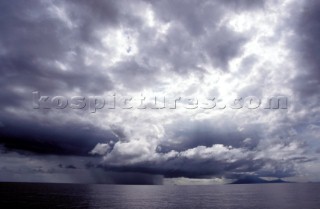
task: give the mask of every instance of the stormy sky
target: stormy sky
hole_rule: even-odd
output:
[[[0,1],[0,73],[0,181],[18,181],[134,184],[191,183],[228,182],[246,175],[267,178],[281,178],[297,181],[319,181],[320,163],[320,100],[320,3],[316,0],[175,0],[113,0],[29,1]],[[150,105],[154,96],[170,98],[211,98],[228,103],[239,98],[258,98],[262,100],[273,97],[287,98],[287,108],[225,108],[217,103],[217,108],[186,108],[185,101],[177,102],[176,108],[110,108],[104,107],[99,98],[111,99],[115,98],[134,103],[137,98]],[[70,103],[61,109],[62,98],[69,98],[82,97],[89,102],[82,108],[71,108]],[[36,106],[41,96],[61,97],[47,107]],[[94,102],[90,105],[88,98],[98,98]],[[97,105],[93,112],[91,105]]]

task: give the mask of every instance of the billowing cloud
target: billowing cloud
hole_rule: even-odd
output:
[[[165,0],[109,1],[54,1],[14,1],[0,3],[4,11],[0,15],[0,66],[1,78],[0,149],[3,160],[0,169],[0,181],[24,181],[76,182],[160,184],[171,181],[163,178],[174,178],[182,181],[186,178],[193,178],[205,183],[218,178],[220,182],[249,175],[264,177],[293,178],[305,181],[318,180],[319,164],[319,97],[317,93],[319,86],[319,40],[319,4],[315,1],[286,0],[281,2],[256,0],[174,1]],[[56,95],[67,99],[66,108],[34,108],[35,103],[40,102],[40,96],[49,96],[49,103]],[[258,98],[262,100],[261,108],[231,108],[234,100],[249,102],[248,98]],[[277,97],[287,97],[288,108],[268,108],[268,98]],[[81,108],[70,108],[74,95],[85,99],[86,105]],[[171,103],[165,108],[151,108],[155,96]],[[123,107],[141,103],[139,108],[111,108],[113,99],[121,103]],[[196,108],[185,107],[195,97],[198,101]],[[207,108],[215,103],[215,109]],[[176,109],[172,108],[176,98]],[[105,104],[101,98],[108,98]],[[36,99],[33,92],[38,92]]]

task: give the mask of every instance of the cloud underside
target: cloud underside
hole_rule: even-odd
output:
[[[294,177],[306,180],[318,180],[320,144],[319,101],[318,93],[320,85],[319,67],[320,4],[315,0],[307,1],[287,0],[282,2],[253,0],[201,1],[138,0],[134,2],[124,1],[39,1],[35,2],[9,1],[0,3],[4,11],[0,15],[0,70],[1,74],[0,107],[0,149],[4,164],[0,166],[0,180],[22,181],[24,174],[34,180],[33,176],[45,175],[42,181],[50,181],[50,176],[67,182],[71,180],[65,176],[76,176],[79,169],[86,173],[78,177],[79,181],[118,183],[134,183],[134,179],[138,179],[137,183],[159,183],[163,177],[168,178],[184,177],[191,178],[237,178],[244,175],[256,175],[262,177]],[[33,109],[33,91],[48,96],[99,96],[106,97],[115,94],[137,96],[157,95],[231,99],[250,96],[261,98],[276,96],[286,96],[289,102],[288,109],[226,110],[189,109],[179,108],[172,110],[139,109],[123,110],[102,109],[91,114],[86,107],[82,110],[67,109]],[[10,177],[9,173],[17,173],[16,178]]]

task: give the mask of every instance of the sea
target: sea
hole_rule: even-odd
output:
[[[93,184],[69,184],[25,183],[0,183],[0,208],[39,208],[43,209],[58,208],[107,208],[136,209],[151,208],[149,209],[179,208],[183,209],[194,208],[227,209],[320,209],[320,183],[294,183],[272,184],[252,184],[230,185],[207,185],[195,186],[161,185],[115,185]]]

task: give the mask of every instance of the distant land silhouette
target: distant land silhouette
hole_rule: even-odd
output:
[[[241,178],[231,183],[232,184],[257,184],[274,183],[294,183],[292,182],[284,181],[281,179],[280,178],[275,180],[269,180],[271,181],[263,179],[256,176],[247,176],[242,178]]]

